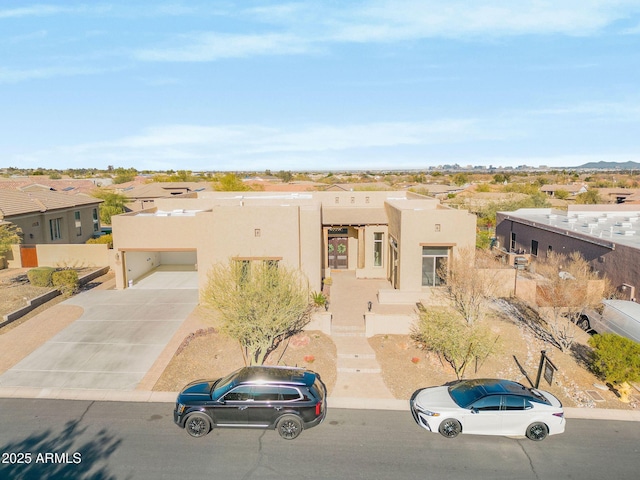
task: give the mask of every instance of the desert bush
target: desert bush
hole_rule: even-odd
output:
[[[472,324],[467,323],[458,312],[451,309],[441,308],[431,308],[421,311],[417,322],[412,328],[411,336],[419,348],[435,352],[452,367],[458,379],[463,378],[467,366],[474,360],[481,364],[487,357],[496,351],[498,337],[493,335],[487,327],[478,323]]]
[[[321,292],[315,292],[315,291],[311,293],[311,300],[315,307],[323,307],[327,301],[327,297]]]
[[[52,276],[56,269],[52,267],[37,267],[30,269],[27,273],[27,277],[31,285],[39,287],[48,287],[53,286],[52,280]]]
[[[69,296],[77,292],[79,288],[79,283],[78,274],[75,270],[69,269],[62,270],[53,272],[52,277],[52,282],[53,286],[59,289],[64,296]]]
[[[595,374],[614,384],[620,384],[626,382],[640,381],[640,344],[624,337],[610,333],[593,335],[589,340],[589,344],[594,348],[591,368]]]
[[[112,234],[104,234],[106,235],[101,235],[100,237],[88,239],[85,243],[88,244],[107,244],[108,248],[112,249],[113,247],[113,238]]]

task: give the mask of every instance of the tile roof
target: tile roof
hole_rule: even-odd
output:
[[[44,212],[52,210],[63,209],[89,205],[98,205],[102,200],[82,194],[72,195],[46,190],[39,190],[28,192],[18,190],[0,189],[0,219],[20,215],[37,212]]]

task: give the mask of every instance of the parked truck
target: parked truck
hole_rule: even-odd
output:
[[[631,301],[621,300],[603,300],[603,310],[601,315],[591,310],[579,318],[577,325],[581,328],[587,331],[592,330],[598,333],[614,333],[640,343],[640,304]]]

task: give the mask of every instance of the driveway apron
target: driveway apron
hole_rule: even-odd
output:
[[[85,310],[80,318],[0,376],[0,387],[20,387],[78,389],[134,390],[187,316],[191,313],[198,303],[197,272],[173,272],[161,271],[148,276],[132,287],[124,290],[100,290],[84,292],[65,301],[66,304],[80,306]]]

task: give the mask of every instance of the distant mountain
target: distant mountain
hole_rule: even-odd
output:
[[[640,163],[632,161],[622,162],[611,162],[601,161],[599,162],[590,162],[579,166],[574,168],[587,169],[617,170],[640,170]]]

